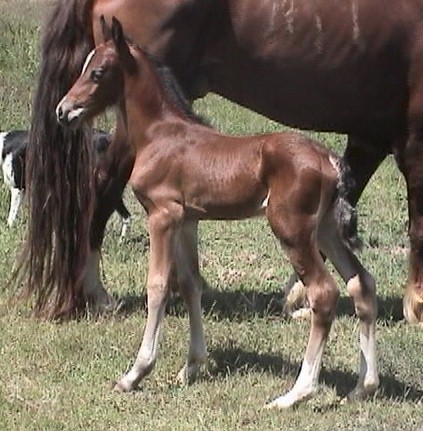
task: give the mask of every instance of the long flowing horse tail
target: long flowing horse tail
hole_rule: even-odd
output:
[[[34,308],[37,314],[50,318],[57,318],[73,312],[83,305],[82,282],[90,246],[90,226],[94,208],[95,188],[92,148],[90,144],[90,132],[86,130],[68,131],[59,126],[55,117],[55,107],[79,75],[85,58],[94,45],[89,18],[93,0],[62,0],[56,4],[45,26],[41,41],[41,59],[37,86],[33,106],[30,140],[27,156],[27,183],[29,210],[28,234],[20,267],[28,294],[34,297]]]

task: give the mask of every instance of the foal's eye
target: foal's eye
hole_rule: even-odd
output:
[[[91,80],[95,83],[98,83],[102,76],[103,75],[103,71],[100,69],[93,69],[90,76]]]

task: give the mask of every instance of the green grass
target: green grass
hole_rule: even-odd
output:
[[[119,220],[115,215],[109,224],[103,252],[103,271],[106,282],[115,295],[127,302],[126,314],[97,320],[89,319],[58,324],[34,320],[25,306],[8,304],[14,292],[6,283],[24,234],[24,220],[11,230],[6,227],[9,194],[4,187],[0,188],[0,313],[0,430],[9,430],[327,430],[419,430],[423,423],[423,379],[422,330],[403,323],[401,311],[402,287],[407,275],[407,220],[404,182],[390,158],[381,167],[367,188],[359,205],[360,233],[366,245],[360,256],[364,264],[376,276],[380,310],[377,327],[378,359],[382,385],[375,398],[341,406],[338,400],[355,385],[358,356],[358,330],[351,303],[343,287],[336,320],[326,349],[321,377],[321,391],[316,398],[294,409],[279,412],[262,410],[264,402],[292,387],[304,351],[309,327],[307,322],[288,321],[280,316],[280,289],[291,270],[264,220],[251,220],[243,222],[206,222],[201,225],[200,238],[201,268],[208,286],[204,296],[205,326],[210,357],[207,369],[196,383],[187,388],[177,387],[174,378],[183,361],[187,345],[188,321],[183,307],[178,300],[171,301],[164,327],[159,360],[153,373],[134,394],[120,395],[110,391],[110,386],[130,365],[138,348],[146,315],[144,293],[147,259],[147,244],[144,215],[128,190],[125,199],[134,215],[130,238],[122,245],[118,244]],[[28,127],[31,94],[37,66],[38,29],[44,2],[0,1],[0,107],[1,129]],[[196,109],[208,117],[219,130],[239,134],[278,130],[283,127],[211,95],[196,103]],[[342,153],[345,140],[342,136],[315,134],[328,146]]]

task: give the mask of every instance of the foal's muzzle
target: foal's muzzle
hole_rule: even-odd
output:
[[[63,126],[67,127],[76,125],[83,115],[84,111],[85,111],[83,107],[75,105],[72,103],[67,101],[66,97],[57,105],[56,112],[56,117],[58,122]]]

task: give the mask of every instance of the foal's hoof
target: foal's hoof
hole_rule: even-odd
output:
[[[312,313],[312,309],[310,308],[300,308],[300,309],[293,311],[291,315],[291,318],[295,320],[311,320]]]
[[[181,386],[187,386],[195,382],[196,379],[198,375],[200,369],[200,365],[194,364],[188,365],[186,364],[178,373],[176,377],[176,383]]]
[[[311,389],[313,390],[301,391],[291,391],[284,395],[279,397],[272,401],[268,403],[263,407],[266,409],[284,409],[288,408],[293,407],[301,402],[305,402],[311,398],[317,393],[317,389]]]
[[[120,380],[121,381],[115,382],[112,388],[112,391],[118,393],[127,393],[131,391],[133,389],[130,387]]]
[[[374,395],[379,385],[378,381],[374,382],[374,383],[363,386],[357,387],[339,402],[343,405],[351,402],[363,400],[368,398]]]

